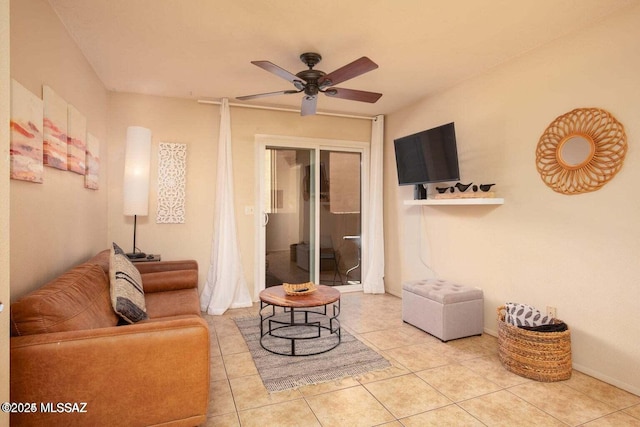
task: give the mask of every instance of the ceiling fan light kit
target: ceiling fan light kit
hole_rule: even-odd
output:
[[[322,59],[321,54],[310,52],[300,54],[300,60],[309,68],[294,74],[268,61],[252,61],[251,63],[271,73],[292,83],[296,89],[272,92],[238,97],[235,99],[242,100],[249,100],[271,96],[294,94],[304,92],[301,107],[301,116],[316,114],[317,108],[317,93],[323,93],[328,96],[338,98],[363,102],[374,103],[383,95],[379,93],[333,87],[333,86],[378,68],[378,65],[366,57],[362,57],[328,74],[314,68]]]

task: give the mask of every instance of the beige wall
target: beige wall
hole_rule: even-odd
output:
[[[215,199],[220,106],[202,104],[189,100],[141,95],[111,93],[109,99],[109,237],[128,251],[132,247],[133,219],[122,214],[122,179],[126,126],[135,125],[147,127],[152,130],[152,155],[149,217],[138,218],[137,245],[144,252],[159,253],[165,260],[190,258],[198,260],[200,268],[200,289],[204,285],[208,269],[213,231],[213,216]],[[231,107],[231,112],[236,220],[239,244],[246,279],[253,295],[255,246],[254,215],[245,215],[245,207],[255,205],[255,134],[264,134],[364,141],[370,141],[370,121],[317,116],[303,118],[294,113],[276,112]],[[184,224],[156,224],[157,201],[158,145],[161,142],[187,143],[186,211]]]
[[[100,139],[100,159],[102,164],[98,191],[85,189],[83,176],[71,172],[45,167],[43,184],[11,180],[11,296],[13,300],[38,287],[76,263],[81,262],[105,247],[107,242],[107,143],[106,134],[107,91],[45,0],[23,0],[11,2],[11,77],[41,98],[43,84],[48,85],[69,103],[75,106],[87,119],[87,130]]]
[[[10,103],[9,36],[9,0],[0,0],[0,172],[0,216],[0,302],[6,306],[0,314],[0,330],[9,331],[10,276],[9,271],[9,204],[5,201],[9,201],[9,117]],[[9,401],[9,334],[4,332],[0,337],[0,402]],[[9,414],[0,412],[0,425],[9,425]]]
[[[496,308],[508,301],[527,303],[543,309],[555,305],[559,317],[571,326],[574,367],[633,392],[640,393],[640,371],[636,369],[640,355],[640,310],[636,309],[640,296],[638,255],[640,251],[640,199],[635,194],[640,175],[638,141],[640,137],[640,55],[640,7],[635,7],[580,33],[559,40],[413,106],[388,116],[385,146],[385,222],[387,291],[400,296],[402,281],[437,276],[485,289],[485,329],[496,333]],[[543,183],[535,168],[535,150],[539,138],[549,123],[558,116],[578,107],[601,107],[612,113],[626,128],[629,148],[623,170],[598,192],[572,196],[557,194]],[[412,187],[398,187],[394,160],[393,139],[451,121],[456,124],[462,183],[497,183],[494,190],[506,200],[504,206],[480,206],[404,207],[403,200],[412,198]]]

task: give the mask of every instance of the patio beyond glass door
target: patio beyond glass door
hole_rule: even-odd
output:
[[[319,280],[321,284],[335,286],[360,284],[360,262],[361,256],[360,245],[361,223],[361,152],[326,150],[320,150],[320,167],[319,222]]]
[[[363,192],[363,150],[349,147],[327,146],[300,143],[300,147],[293,145],[264,144],[259,147],[260,175],[260,218],[257,223],[259,267],[256,271],[258,290],[284,283],[303,283],[309,281],[346,290],[361,290],[361,268],[362,250],[361,243]]]

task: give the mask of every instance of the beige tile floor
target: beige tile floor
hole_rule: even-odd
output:
[[[497,338],[487,335],[443,342],[401,321],[401,299],[388,295],[368,295],[360,293],[346,293],[341,296],[341,326],[392,361],[392,367],[383,371],[271,394],[264,388],[245,343],[233,321],[233,317],[257,314],[258,308],[230,310],[223,316],[205,316],[214,330],[212,344],[211,398],[207,426],[451,426],[640,426],[640,397],[636,396],[576,371],[570,380],[553,383],[540,383],[517,376],[503,369],[497,357]]]

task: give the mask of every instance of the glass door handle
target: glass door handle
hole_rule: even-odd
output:
[[[264,221],[263,226],[266,226],[268,224],[269,220],[269,214],[265,212],[263,213]]]

